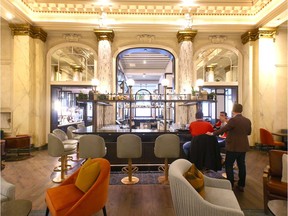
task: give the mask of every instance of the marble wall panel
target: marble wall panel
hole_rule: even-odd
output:
[[[30,52],[33,52],[34,48],[33,47],[32,39],[27,36],[14,36],[14,55],[13,60],[14,58],[13,88],[13,135],[20,134],[29,134],[29,119],[30,115],[29,115],[31,107],[30,106],[30,95],[31,91],[30,86],[31,88],[30,81],[30,71],[32,70],[31,65],[31,57]]]

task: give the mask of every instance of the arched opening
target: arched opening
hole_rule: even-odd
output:
[[[153,123],[160,119],[163,119],[163,113],[161,105],[153,102],[159,99],[160,95],[164,93],[164,88],[161,84],[162,80],[166,79],[168,84],[166,88],[166,93],[170,94],[174,93],[175,87],[175,58],[172,53],[162,48],[144,47],[137,47],[126,49],[119,53],[116,58],[116,94],[125,94],[132,93],[137,100],[131,114],[136,127],[144,124],[140,124],[149,121]],[[129,120],[129,114],[127,109],[123,108],[124,109],[117,109],[116,117],[120,122]],[[175,121],[175,112],[173,108],[167,115],[172,123]],[[128,87],[127,80],[134,80],[134,84],[132,88]],[[149,100],[146,100],[144,92],[149,92]],[[117,108],[121,107],[120,102]],[[148,129],[152,126],[149,124]],[[133,92],[129,92],[130,89]],[[172,104],[171,107],[175,107]]]

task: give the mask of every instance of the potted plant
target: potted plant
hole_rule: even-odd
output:
[[[212,92],[208,94],[208,98],[206,99],[211,100],[216,100],[216,96],[215,92]]]
[[[191,100],[197,100],[197,94],[196,96],[197,92],[194,88],[193,86],[192,88],[192,92],[191,90],[192,97],[191,95]]]

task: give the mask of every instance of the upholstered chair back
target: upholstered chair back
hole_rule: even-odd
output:
[[[62,141],[69,139],[68,138],[68,137],[64,131],[60,129],[54,129],[53,131],[53,135],[54,134]]]
[[[106,155],[106,151],[105,140],[101,137],[98,135],[82,135],[79,140],[79,157],[82,158],[98,158],[103,157]]]
[[[154,152],[156,157],[161,158],[178,158],[180,154],[180,140],[178,136],[174,134],[162,134],[156,138],[155,143]]]
[[[50,156],[57,157],[61,157],[63,155],[64,151],[64,146],[62,142],[55,134],[51,133],[49,133],[48,136],[48,153]]]

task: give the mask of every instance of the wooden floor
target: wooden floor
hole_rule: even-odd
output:
[[[106,206],[108,215],[111,216],[142,216],[174,216],[173,207],[169,186],[165,185],[156,184],[154,185],[109,185],[109,193],[108,202]],[[16,185],[16,199],[27,199],[33,201],[33,210],[42,210],[46,208],[44,197],[45,197],[45,189],[58,185],[51,181],[51,174],[53,169],[58,163],[57,158],[54,158],[48,155],[47,150],[42,150],[40,151],[32,152],[33,157],[25,160],[13,162],[5,162],[6,168],[1,171],[2,176],[8,181]],[[244,193],[239,192],[235,189],[234,191],[242,209],[263,209],[262,174],[264,168],[268,162],[268,156],[267,152],[256,150],[252,150],[247,153],[246,162],[247,175],[245,191]],[[103,214],[98,212],[97,216]]]

